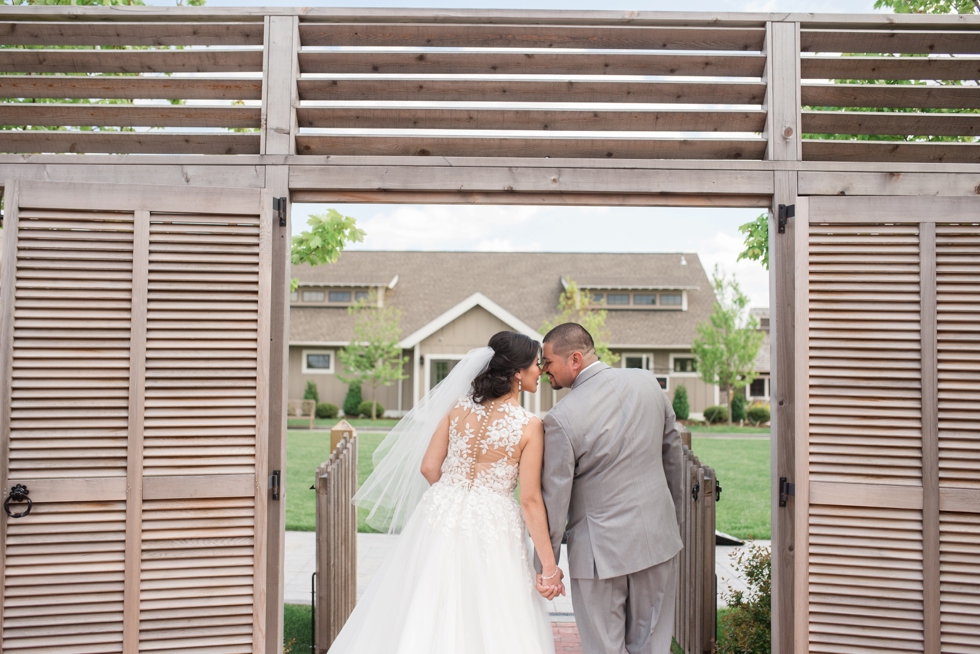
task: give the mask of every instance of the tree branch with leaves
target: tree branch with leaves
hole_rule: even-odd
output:
[[[390,386],[393,382],[407,378],[403,371],[407,357],[403,356],[400,345],[402,312],[394,307],[379,307],[376,294],[372,293],[368,298],[349,308],[350,314],[354,316],[354,333],[349,344],[339,351],[338,357],[344,368],[344,373],[338,373],[337,377],[347,384],[354,383],[371,386],[372,420],[377,418],[377,390],[379,386]]]
[[[310,216],[308,220],[309,229],[292,238],[291,261],[293,265],[304,265],[316,266],[336,262],[346,245],[356,242],[363,242],[365,232],[357,227],[355,219],[341,214],[334,209],[329,209],[326,214],[315,214]],[[294,277],[291,281],[291,292],[298,288],[299,280]]]
[[[574,280],[566,279],[566,287],[559,300],[558,309],[560,313],[553,319],[545,322],[540,331],[543,335],[558,325],[571,322],[581,325],[592,337],[595,344],[596,353],[600,361],[609,365],[614,365],[618,363],[620,358],[618,354],[612,353],[609,348],[611,333],[605,325],[607,314],[606,309],[596,309],[595,306],[601,306],[602,302],[597,302],[594,297],[589,291],[580,289]]]

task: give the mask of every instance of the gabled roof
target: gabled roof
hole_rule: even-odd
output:
[[[401,348],[411,348],[477,306],[482,307],[517,332],[522,333],[536,340],[541,341],[543,337],[540,333],[494,302],[478,291],[401,341]]]
[[[711,285],[696,253],[608,254],[580,253],[347,251],[336,263],[317,267],[293,266],[291,275],[305,285],[329,285],[367,279],[392,280],[397,274],[399,283],[385,294],[385,303],[403,309],[402,328],[405,342],[481,293],[481,307],[491,303],[512,318],[502,320],[516,329],[519,322],[534,332],[558,313],[557,304],[563,290],[562,279],[616,282],[624,286],[688,288],[688,311],[665,311],[617,309],[609,311],[606,324],[611,333],[612,346],[686,347],[694,338],[697,322],[708,319],[715,299]],[[290,314],[290,341],[295,343],[346,342],[353,334],[353,319],[344,307],[293,307]]]

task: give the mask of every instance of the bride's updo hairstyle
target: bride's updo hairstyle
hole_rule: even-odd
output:
[[[511,392],[513,376],[519,371],[532,365],[540,354],[540,344],[535,340],[525,335],[510,331],[503,331],[493,335],[487,345],[494,350],[494,354],[486,370],[477,376],[472,382],[473,392],[473,400],[478,403],[499,398]]]

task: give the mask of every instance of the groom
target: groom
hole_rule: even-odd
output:
[[[543,340],[544,371],[554,389],[572,389],[544,418],[545,448],[541,486],[548,515],[552,543],[558,560],[562,536],[566,534],[573,605],[584,654],[669,654],[672,634],[677,570],[673,559],[682,547],[679,531],[681,499],[682,444],[674,425],[675,415],[666,395],[650,371],[612,368],[598,361],[592,337],[579,324],[564,323],[551,330]],[[554,595],[554,583],[538,576],[538,589],[544,596]]]

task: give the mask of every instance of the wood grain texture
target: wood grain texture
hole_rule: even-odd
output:
[[[798,175],[801,193],[808,195],[889,195],[912,196],[969,196],[976,195],[980,186],[980,174],[956,174],[851,172],[843,173],[800,171]]]
[[[555,25],[452,25],[442,24],[314,23],[304,22],[299,26],[303,46],[348,46],[371,47],[388,46],[462,47],[604,48],[608,49],[761,51],[765,31],[757,28],[726,28],[559,26]]]
[[[261,45],[263,36],[261,26],[254,23],[150,23],[134,22],[130,23],[112,22],[42,22],[2,21],[0,25],[0,40],[6,45],[37,46],[53,45],[74,46],[109,46],[232,45]]]
[[[75,182],[84,183],[102,183],[111,176],[116,183],[126,185],[154,185],[178,187],[227,187],[260,188],[265,185],[265,170],[264,166],[178,165],[173,166],[159,165],[105,165],[88,162],[82,166],[70,164],[0,164],[0,179],[21,179],[25,181]]]
[[[401,52],[378,49],[365,51],[345,52],[300,51],[299,56],[301,72],[305,74],[415,74],[452,74],[463,75],[488,74],[635,75],[676,75],[683,76],[762,77],[766,58],[761,54],[735,53],[690,53],[663,51],[649,51],[640,53],[572,52],[473,52],[457,51]]]
[[[977,54],[980,50],[980,31],[873,30],[851,29],[810,29],[804,28],[801,32],[801,52],[858,53],[946,54]]]
[[[383,191],[379,192],[363,191],[295,191],[292,196],[296,202],[318,203],[475,204],[558,206],[572,206],[719,207],[729,208],[738,207],[766,208],[771,204],[770,195],[713,195],[699,194],[689,195],[666,193],[629,194],[619,193],[540,193],[486,192],[417,192]]]
[[[765,141],[761,139],[730,140],[726,139],[680,140],[658,139],[601,139],[493,137],[436,137],[334,136],[301,134],[297,139],[297,149],[301,154],[360,155],[439,156],[481,155],[491,157],[498,156],[616,158],[632,159],[637,158],[730,159],[761,159],[765,150]]]
[[[794,379],[795,477],[794,520],[795,536],[793,591],[793,652],[809,652],[809,523],[810,507],[809,450],[809,233],[808,225],[811,212],[810,199],[801,197],[796,200],[795,222],[794,267]]]
[[[859,107],[884,109],[903,108],[930,108],[971,109],[980,108],[980,86],[941,86],[877,85],[809,83],[801,86],[801,101],[803,106]]]
[[[246,78],[128,77],[98,76],[60,76],[54,75],[32,76],[0,75],[0,96],[19,98],[67,98],[152,99],[256,100],[261,99],[261,80]]]
[[[682,82],[666,81],[628,81],[504,80],[383,78],[377,77],[360,79],[350,78],[306,78],[298,81],[300,100],[363,101],[369,100],[461,102],[484,101],[529,102],[631,102],[703,104],[762,104],[765,93],[765,84],[754,81],[730,81],[722,85],[712,81],[691,80]],[[0,79],[0,91],[5,82]]]
[[[878,141],[804,140],[803,145],[803,160],[867,162],[875,161],[886,162],[951,163],[980,163],[980,145],[969,143],[892,142]]]
[[[911,80],[972,80],[980,78],[980,58],[966,57],[921,58],[903,57],[876,57],[809,56],[801,58],[802,79]]]
[[[298,46],[294,41],[294,34],[298,18],[274,16],[269,18],[269,30],[267,36],[268,62],[264,82],[264,98],[265,112],[263,126],[262,154],[293,154],[295,150],[295,112],[296,82],[298,75],[296,61]]]
[[[459,129],[625,131],[762,132],[767,113],[762,110],[627,110],[565,110],[517,109],[499,110],[483,107],[461,108],[414,108],[314,107],[300,107],[297,112],[300,127],[313,128]]]
[[[5,49],[0,52],[0,71],[8,73],[122,73],[173,72],[260,72],[262,68],[262,52],[258,50],[218,50],[214,49],[178,50],[54,50],[32,49]]]
[[[767,122],[766,136],[768,140],[767,159],[774,160],[798,160],[802,158],[800,148],[801,131],[800,124],[800,77],[798,25],[791,23],[780,23],[774,22],[769,24],[769,45],[767,73],[767,100],[766,104],[769,114]]]
[[[157,185],[131,186],[119,184],[115,186],[119,193],[109,194],[104,193],[104,184],[66,183],[63,187],[66,193],[71,193],[74,208],[83,211],[126,211],[129,206],[131,211],[150,210],[158,212],[187,212],[187,206],[200,206],[210,201],[221,208],[221,214],[210,217],[214,221],[229,222],[238,220],[225,215],[248,215],[254,212],[260,193],[260,189],[208,188],[192,187],[182,188],[175,192],[172,188]],[[18,185],[22,193],[21,206],[39,209],[58,209],[61,201],[56,197],[52,197],[45,184],[25,180]]]
[[[225,106],[180,106],[168,105],[156,106],[61,104],[48,103],[40,104],[19,103],[15,104],[0,104],[0,124],[11,126],[118,126],[173,127],[254,128],[260,127],[261,108],[257,107]]]
[[[940,511],[944,513],[950,513],[954,512],[980,514],[980,489],[966,488],[940,487]]]
[[[218,475],[182,475],[151,477],[143,477],[143,500],[164,500],[169,499],[254,497],[256,482],[254,474],[222,474]]]
[[[802,115],[802,131],[809,133],[867,135],[884,135],[975,136],[980,135],[980,114],[919,114],[891,112],[887,113],[853,112],[805,111]]]
[[[815,216],[819,216],[821,220],[831,220],[835,223],[856,223],[893,222],[896,216],[905,215],[914,216],[916,221],[929,222],[973,222],[980,209],[980,197],[950,197],[942,201],[942,212],[937,211],[937,200],[929,197],[873,196],[856,196],[851,198],[837,197],[817,197],[810,199]]]
[[[822,482],[810,481],[809,486],[810,504],[862,507],[871,507],[921,510],[923,506],[923,492],[920,486],[900,486],[884,484],[870,484]]]
[[[0,144],[0,149],[10,152],[32,153],[37,152],[72,153],[124,153],[135,154],[150,153],[197,154],[257,154],[259,150],[259,134],[194,134],[115,132],[79,132],[30,130],[19,132],[6,132]]]

